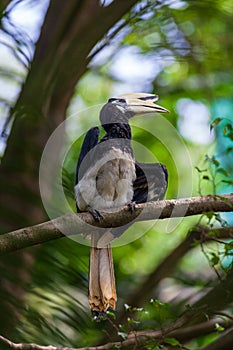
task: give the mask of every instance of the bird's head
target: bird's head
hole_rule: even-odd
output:
[[[130,118],[136,115],[139,115],[151,113],[165,113],[169,112],[168,110],[154,103],[154,102],[158,100],[158,96],[153,94],[141,93],[129,93],[118,96],[110,98],[106,104],[102,107],[100,114],[100,120],[102,125],[112,123],[127,123]]]

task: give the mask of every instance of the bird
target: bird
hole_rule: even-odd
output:
[[[168,173],[165,165],[159,163],[151,164],[138,163],[135,159],[131,141],[132,136],[129,121],[133,116],[151,113],[167,113],[168,109],[155,104],[159,97],[155,94],[141,93],[129,93],[109,98],[100,111],[100,123],[106,134],[99,141],[100,129],[96,126],[92,127],[85,136],[77,163],[75,186],[75,199],[78,212],[89,211],[97,222],[102,220],[101,209],[117,208],[127,205],[132,212],[136,204],[159,200],[164,198],[168,182]],[[98,234],[92,233],[91,240],[89,270],[89,305],[94,318],[105,317],[109,309],[116,310],[117,297],[111,243]],[[118,235],[123,233],[119,226]]]

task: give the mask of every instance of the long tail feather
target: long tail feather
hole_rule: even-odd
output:
[[[91,247],[90,256],[89,284],[89,304],[92,311],[99,312],[106,312],[109,307],[115,309],[117,297],[116,292],[114,270],[113,260],[112,255],[112,250],[109,244],[106,248],[98,248],[93,246]]]

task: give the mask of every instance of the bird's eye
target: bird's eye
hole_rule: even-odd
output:
[[[118,99],[119,98],[109,98],[108,103],[111,103],[116,101],[120,103],[126,103],[126,100],[122,98]]]

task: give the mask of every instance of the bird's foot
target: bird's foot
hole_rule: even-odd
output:
[[[136,203],[133,201],[129,202],[127,205],[128,209],[132,214],[135,210]]]
[[[103,219],[102,215],[99,213],[99,211],[90,206],[88,206],[87,209],[88,212],[93,216],[94,220],[100,222],[102,218]]]

